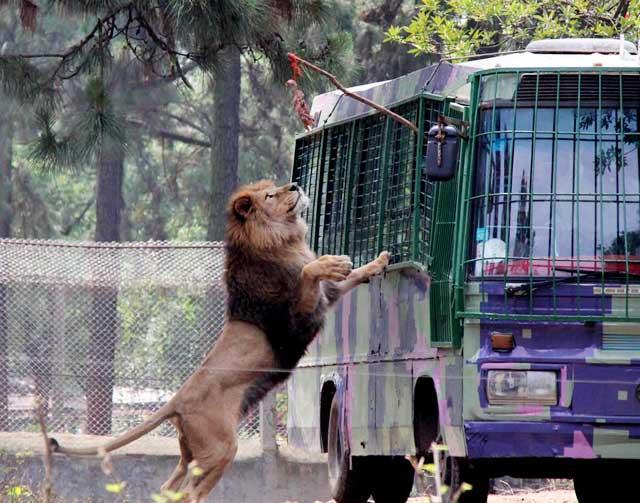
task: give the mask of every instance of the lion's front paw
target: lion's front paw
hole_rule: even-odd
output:
[[[352,270],[353,266],[351,259],[347,256],[323,255],[307,266],[316,278],[322,280],[341,281],[345,280]]]
[[[387,265],[389,264],[391,256],[388,251],[383,251],[377,258],[365,266],[365,269],[367,277],[377,276],[383,273]]]
[[[377,262],[384,267],[386,267],[389,263],[391,258],[391,254],[387,251],[384,251],[380,253],[381,254],[377,257],[376,262]]]

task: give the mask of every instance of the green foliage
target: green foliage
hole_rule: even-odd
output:
[[[57,238],[81,240],[94,238],[97,140],[126,143],[122,240],[174,239],[201,240],[206,236],[211,156],[212,127],[210,122],[216,111],[208,75],[187,64],[184,70],[194,90],[180,84],[180,79],[164,80],[135,58],[127,46],[116,39],[71,79],[61,79],[89,54],[89,46],[63,65],[52,89],[53,106],[36,101],[37,93],[28,93],[30,81],[20,78],[19,71],[32,72],[37,83],[45,81],[61,61],[57,58],[8,59],[7,54],[63,53],[80,42],[95,26],[96,19],[129,3],[122,1],[97,2],[57,0],[39,9],[36,33],[24,32],[11,2],[0,7],[0,63],[12,66],[1,81],[10,87],[0,89],[5,106],[0,119],[12,124],[16,132],[13,150],[13,236],[18,237]],[[276,17],[282,50],[293,51],[331,71],[348,86],[364,80],[379,80],[410,71],[420,65],[417,58],[408,57],[402,47],[382,43],[382,28],[377,19],[366,22],[359,20],[380,3],[366,0],[355,3],[344,0],[303,0],[255,2],[270,6],[268,12]],[[240,111],[240,150],[238,178],[241,183],[267,177],[282,182],[289,178],[294,134],[301,129],[282,79],[290,79],[291,71],[284,57],[279,68],[257,48],[246,48],[243,60]],[[205,6],[216,2],[175,2],[169,7],[186,29],[196,14],[188,4]],[[301,82],[310,103],[313,93],[332,89],[327,81],[310,74]],[[404,7],[396,7],[396,22],[408,19],[403,13],[412,2],[405,0]],[[276,4],[290,7],[276,11]],[[180,135],[177,139],[164,133]]]
[[[636,41],[640,32],[640,0],[577,0],[569,2],[559,2],[555,0],[450,0],[443,2],[439,0],[422,0],[417,13],[407,26],[391,26],[386,33],[385,41],[408,45],[410,54],[440,54],[446,57],[465,57],[482,50],[521,50],[531,39],[570,37],[616,37],[621,33]]]
[[[52,170],[70,167],[88,162],[103,149],[126,148],[125,119],[121,112],[114,107],[111,99],[105,88],[103,78],[93,77],[87,80],[85,88],[84,108],[68,117],[67,133],[60,135],[55,134],[56,122],[50,111],[42,109],[36,113],[36,120],[40,127],[40,134],[31,146],[29,157],[33,165],[45,170]]]
[[[338,4],[332,0],[261,1],[251,0],[198,1],[166,0],[158,5],[147,2],[50,0],[48,7],[38,14],[38,28],[30,41],[16,32],[0,51],[0,90],[11,99],[29,107],[34,113],[33,125],[40,132],[32,147],[29,159],[44,170],[87,164],[107,145],[111,148],[125,148],[128,135],[126,124],[132,112],[144,106],[148,98],[132,89],[155,79],[159,84],[146,86],[145,93],[160,89],[172,93],[162,82],[182,81],[191,86],[187,74],[196,67],[214,78],[219,67],[218,56],[226,47],[235,46],[253,62],[263,61],[279,85],[291,75],[286,52],[301,51],[308,57],[342,75],[349,74],[351,37],[344,33],[330,32],[330,19]],[[0,5],[0,9],[15,17],[14,7]]]
[[[151,496],[153,503],[168,503],[184,501],[186,496],[185,493],[178,492],[169,490],[163,490],[161,494],[152,494]]]
[[[46,76],[36,67],[23,58],[15,56],[2,56],[0,52],[0,90],[9,98],[16,101],[21,104],[27,104],[34,105],[38,108],[52,109],[55,106],[57,95],[51,83],[46,81]]]
[[[7,488],[5,494],[8,503],[22,503],[35,502],[36,500],[34,496],[31,492],[28,487],[21,485],[14,485]]]
[[[126,482],[115,482],[111,483],[107,483],[105,486],[105,490],[110,493],[116,494],[120,494],[123,491],[126,486]]]

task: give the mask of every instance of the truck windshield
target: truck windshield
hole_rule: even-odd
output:
[[[481,111],[476,139],[476,164],[472,202],[473,220],[470,252],[471,274],[477,276],[567,276],[579,271],[603,271],[640,274],[640,182],[638,142],[638,108],[614,107],[598,106],[538,108],[492,107]]]

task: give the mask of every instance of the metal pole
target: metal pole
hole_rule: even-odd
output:
[[[274,453],[277,451],[276,432],[276,393],[275,390],[265,397],[260,404],[260,408],[259,412],[260,418],[260,437],[262,449],[264,453]]]

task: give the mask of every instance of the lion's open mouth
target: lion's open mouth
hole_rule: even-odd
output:
[[[289,208],[288,212],[298,211],[300,213],[306,209],[308,202],[308,198],[304,197],[304,193],[300,190],[299,189],[298,194],[298,195],[295,201],[291,207]]]

